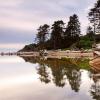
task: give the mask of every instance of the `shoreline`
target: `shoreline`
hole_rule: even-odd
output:
[[[93,51],[87,51],[83,52],[79,51],[47,51],[45,56],[44,54],[44,57],[51,58],[60,58],[58,59],[63,58],[83,58],[81,57],[86,58],[84,57],[89,58],[93,58]],[[32,56],[36,57],[40,56],[39,52],[19,52],[18,56],[19,54],[19,56],[28,57],[32,57]]]
[[[93,51],[92,50],[90,51],[72,51],[68,50],[64,51],[56,50],[57,51],[49,50],[51,51],[46,51],[46,54],[45,52],[43,56],[49,58],[83,58],[81,57],[93,58],[94,56],[93,55]],[[12,53],[0,53],[1,56],[10,55],[8,56],[16,55],[26,57],[33,57],[31,56],[35,57],[39,57],[40,56],[40,52],[35,52],[31,51],[33,52],[18,52],[14,53],[16,52]]]

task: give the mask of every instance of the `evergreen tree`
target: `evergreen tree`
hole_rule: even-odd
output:
[[[72,17],[71,15],[66,29],[64,34],[65,36],[65,41],[67,44],[67,46],[69,46],[78,41],[79,40],[80,32],[80,23],[77,15],[75,13]]]
[[[62,47],[61,43],[62,39],[62,36],[64,32],[63,30],[64,26],[64,22],[61,20],[59,21],[55,21],[54,24],[53,23],[51,30],[52,28],[51,37],[51,41],[53,48],[54,49],[58,49]]]
[[[89,18],[91,24],[92,22],[94,29],[94,34],[97,34],[95,33],[100,32],[100,0],[97,0],[97,1],[92,9],[90,9],[90,11],[88,15],[89,15]]]
[[[93,30],[91,26],[90,25],[87,29],[87,34],[86,34],[89,38],[92,42],[94,39],[94,35],[95,37]]]
[[[39,27],[37,36],[36,37],[38,45],[39,43],[40,49],[44,49],[45,48],[45,44],[47,37],[46,39],[48,32],[49,34],[49,25],[45,24],[44,25]]]

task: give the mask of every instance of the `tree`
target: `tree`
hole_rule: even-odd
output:
[[[68,43],[69,41],[69,46],[78,41],[79,40],[80,32],[81,32],[80,29],[80,23],[77,15],[75,13],[72,17],[71,15],[66,29],[64,35],[65,35],[65,39],[67,40],[64,40]]]
[[[51,37],[51,42],[53,46],[53,49],[57,49],[61,48],[62,34],[64,33],[63,29],[64,25],[64,23],[61,19],[60,21],[55,21],[54,24],[53,23],[51,30],[52,28]]]
[[[91,26],[90,25],[87,29],[87,33],[86,36],[89,37],[90,40],[93,41],[94,41],[94,37],[95,35]]]
[[[90,9],[90,11],[88,15],[90,22],[91,23],[93,24],[94,30],[94,34],[97,34],[95,33],[100,32],[100,0],[97,0],[97,1],[92,9]]]
[[[45,44],[47,35],[49,32],[49,25],[45,24],[44,25],[39,27],[37,36],[36,37],[38,45],[39,43],[40,49],[44,49],[45,48]]]
[[[92,48],[93,41],[91,41],[89,37],[86,35],[84,36],[82,36],[81,35],[80,40],[77,44],[77,46],[79,49],[84,48],[84,49],[88,49]]]

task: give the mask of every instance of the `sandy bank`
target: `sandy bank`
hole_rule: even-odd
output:
[[[75,58],[86,57],[93,58],[93,52],[92,51],[88,52],[90,51],[86,52],[76,51],[47,51],[47,53],[46,57],[51,58],[60,58],[64,57],[71,58]],[[19,55],[24,56],[39,56],[39,52],[20,52]]]

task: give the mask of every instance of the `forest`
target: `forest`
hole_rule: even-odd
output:
[[[25,47],[21,50],[19,51],[35,51],[47,49],[48,50],[56,50],[60,49],[63,50],[72,49],[76,50],[85,49],[91,49],[95,44],[100,42],[100,0],[96,0],[98,1],[95,3],[93,8],[91,8],[88,14],[88,18],[90,22],[90,24],[87,28],[85,35],[81,34],[81,24],[79,20],[79,18],[77,14],[73,14],[73,15],[69,17],[69,19],[68,23],[63,22],[62,20],[54,21],[54,22],[51,26],[46,24],[42,25],[41,24],[37,30],[36,38],[35,39],[35,43],[29,44],[30,45],[25,45]]]

